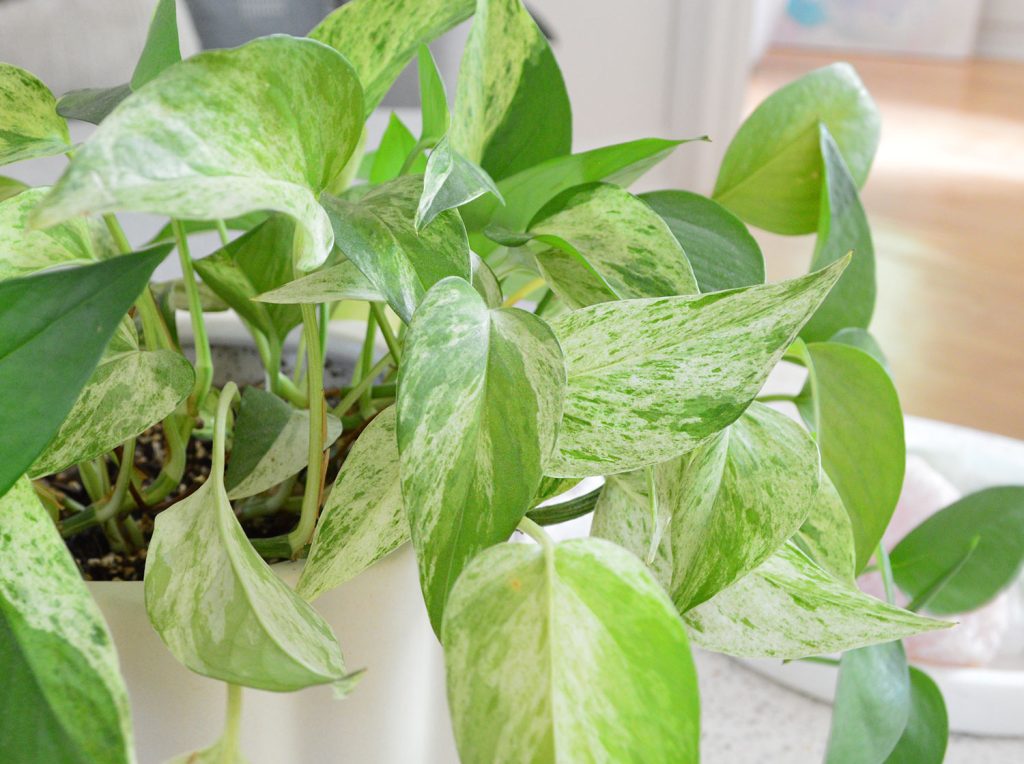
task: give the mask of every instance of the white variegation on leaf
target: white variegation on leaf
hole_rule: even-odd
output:
[[[344,682],[347,676],[340,649],[327,623],[308,604],[279,579],[256,552],[236,518],[224,487],[224,445],[227,410],[236,391],[233,384],[227,385],[220,399],[210,477],[197,491],[157,516],[145,566],[145,599],[150,621],[175,657],[194,672],[229,683],[273,691],[292,691],[313,685]]]
[[[35,212],[32,223],[45,228],[77,215],[124,210],[156,213],[189,220],[227,218],[259,210],[275,210],[292,216],[305,231],[295,257],[299,267],[309,270],[325,261],[334,242],[329,219],[316,200],[343,170],[361,134],[363,105],[360,87],[351,65],[335,51],[318,42],[281,35],[258,39],[234,49],[208,51],[169,67],[114,110],[79,151],[58,184]]]
[[[856,573],[856,555],[851,520],[828,474],[823,471],[821,475],[821,483],[808,517],[793,538],[794,543],[804,551],[819,565],[840,580],[852,584]]]
[[[849,584],[838,581],[791,544],[787,544],[758,568],[708,601],[684,614],[692,642],[706,649],[737,656],[793,659],[844,651],[868,645],[900,639],[919,633],[950,627],[954,624],[920,616],[864,594]]]
[[[530,506],[543,474],[542,464],[554,444],[564,393],[564,367],[560,349],[548,325],[533,315],[519,309],[489,309],[473,287],[462,279],[448,278],[435,285],[422,301],[408,332],[398,383],[398,434],[402,491],[418,559],[421,582],[432,624],[439,631],[444,604],[458,575],[472,557],[487,546],[506,540]]]
[[[0,636],[0,671],[4,677],[0,714],[0,753],[5,762],[87,762],[98,764],[132,764],[134,758],[128,696],[119,672],[115,647],[102,616],[81,579],[80,572],[27,478],[21,478],[0,500]]]
[[[484,551],[465,571],[454,588],[445,616],[442,638],[445,649],[449,704],[460,757],[465,764],[504,762],[642,761],[693,764],[699,760],[699,705],[696,678],[685,630],[667,597],[639,559],[603,539],[586,539],[545,547],[509,543]]]
[[[426,166],[422,195],[416,211],[415,224],[417,230],[429,225],[434,218],[443,211],[459,207],[486,193],[493,194],[500,202],[505,203],[495,183],[483,169],[453,149],[446,135],[432,151]]]
[[[318,522],[308,558],[297,585],[298,594],[311,601],[324,592],[347,581],[409,540],[409,525],[402,499],[396,429],[397,422],[395,406],[390,406],[377,415],[360,435],[347,456]]]
[[[58,472],[76,463],[95,458],[113,449],[130,438],[135,437],[173,412],[188,396],[194,386],[195,374],[191,364],[178,352],[167,350],[121,352],[103,362],[97,367],[54,438],[33,464],[30,473],[34,477]]]
[[[688,451],[736,420],[757,394],[772,368],[841,274],[847,259],[820,271],[790,281],[699,296],[685,296],[601,303],[557,317],[553,325],[565,354],[568,376],[564,413],[556,450],[545,470],[551,476],[582,476],[618,473],[665,461]]]
[[[33,209],[48,192],[49,188],[33,188],[22,192],[0,203],[0,280],[20,277],[57,267],[91,263],[119,254],[114,242],[103,224],[94,218],[77,218],[45,230],[35,230],[29,227],[28,218]]]
[[[0,165],[38,157],[64,153],[71,148],[67,124],[64,119],[57,114],[55,98],[49,89],[31,73],[10,64],[0,63]]]
[[[503,299],[501,287],[494,272],[486,262],[475,253],[471,251],[470,255],[471,263],[471,278],[473,286],[484,299],[489,308],[496,308],[501,306]]]
[[[275,289],[253,297],[253,301],[277,304],[315,304],[347,300],[357,300],[371,302],[385,302],[385,297],[362,273],[351,261],[346,259],[340,263],[309,274]]]

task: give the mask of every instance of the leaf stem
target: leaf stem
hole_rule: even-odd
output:
[[[547,534],[541,526],[528,517],[524,516],[518,524],[517,528],[542,546],[546,554],[550,554],[554,551],[555,543],[551,537]]]
[[[886,600],[891,605],[895,605],[895,588],[890,560],[887,552],[881,542],[876,546],[876,556],[881,574]]]
[[[399,342],[394,333],[383,306],[379,303],[375,302],[371,302],[370,307],[390,352],[391,356],[397,365],[401,363],[401,350]]]
[[[377,322],[375,314],[371,312],[367,322],[367,327],[358,365],[359,375],[359,381],[363,382],[368,378],[372,379],[370,373],[372,368],[374,347],[375,347]],[[359,410],[362,417],[366,419],[372,416],[372,400],[369,387],[365,387],[359,397]]]
[[[392,361],[390,353],[383,356],[370,370],[368,374],[352,387],[333,410],[336,416],[343,416],[347,411],[360,397],[364,391],[373,387],[373,382],[385,369]]]
[[[193,417],[197,414],[210,390],[213,377],[213,364],[209,341],[205,325],[202,304],[196,281],[184,224],[175,218],[171,223],[176,240],[183,277],[183,283],[187,295],[196,356],[196,380],[189,407]]]
[[[226,435],[228,414],[233,400],[238,393],[237,385],[233,382],[228,382],[223,388],[219,397],[214,428],[214,434],[211,471],[211,479],[222,480],[225,467]]]
[[[502,307],[511,307],[515,305],[530,294],[546,284],[545,278],[535,278],[516,291],[502,302]]]
[[[227,708],[224,734],[221,739],[219,754],[219,764],[234,764],[238,759],[238,753],[242,703],[242,687],[234,684],[227,684]]]
[[[775,402],[795,402],[796,396],[789,394],[769,394],[756,397],[757,401],[762,403]]]
[[[230,236],[226,225],[224,219],[217,219],[215,222],[222,246],[226,246],[229,242]]]
[[[132,436],[122,447],[120,463],[117,476],[111,496],[96,512],[96,521],[102,523],[112,519],[116,517],[124,502],[127,495],[134,466],[134,459],[136,439]]]

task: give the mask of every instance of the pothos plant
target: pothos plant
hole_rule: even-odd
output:
[[[128,704],[110,637],[64,542],[90,532],[121,553],[147,546],[144,599],[152,625],[184,666],[229,685],[228,729],[198,760],[238,762],[240,687],[285,691],[332,683],[342,696],[356,687],[331,630],[309,603],[411,540],[429,618],[445,650],[453,729],[463,761],[697,761],[700,706],[690,644],[732,655],[793,659],[844,653],[828,761],[940,760],[945,744],[944,709],[933,683],[906,663],[899,639],[949,624],[894,606],[888,558],[879,545],[901,489],[905,456],[899,400],[868,327],[876,297],[870,229],[858,197],[879,140],[879,115],[852,68],[839,64],[816,71],[776,92],[751,115],[729,145],[711,198],[678,189],[633,195],[626,187],[685,141],[646,138],[573,155],[570,100],[547,42],[519,0],[353,0],[304,37],[274,36],[180,60],[173,0],[160,0],[140,62],[128,85],[55,97],[30,73],[0,64],[0,162],[65,153],[70,164],[52,189],[0,182],[0,665],[4,674],[0,743],[3,761],[127,762],[134,759]],[[204,315],[218,301],[235,310],[264,363],[264,386],[216,388]],[[328,321],[336,305],[365,305],[365,342],[349,385],[329,397],[323,388]],[[364,121],[414,56],[423,98],[419,136],[393,116],[376,150],[367,151]],[[744,223],[782,234],[816,234],[809,274],[766,285],[764,259]],[[475,13],[452,106],[425,44]],[[779,362],[806,368],[807,386],[794,397],[803,425],[757,398]],[[962,549],[951,544],[947,558],[904,565],[900,587],[933,601],[936,579],[963,573]],[[134,210],[168,216],[168,229],[136,251],[115,216]],[[591,536],[555,544],[542,526],[593,513]],[[863,595],[852,580],[871,563],[885,573],[890,603]],[[174,249],[185,277],[172,290],[147,284],[155,268]],[[212,455],[207,479],[186,486],[189,444],[204,443]],[[284,519],[282,535],[250,539],[238,519],[262,514]],[[180,302],[189,312],[196,361],[183,356],[172,311]],[[218,230],[223,247],[193,261],[188,238],[203,230]],[[307,559],[294,591],[274,574],[270,561]],[[146,432],[161,442],[155,474],[136,464]],[[298,370],[282,371],[285,337],[301,326]],[[65,117],[99,124],[85,144],[72,147]],[[51,476],[71,469],[87,497],[77,501]],[[604,485],[567,501],[557,497],[593,475]],[[517,529],[538,543],[509,543]]]

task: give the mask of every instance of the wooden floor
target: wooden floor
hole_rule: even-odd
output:
[[[905,411],[1024,438],[1024,64],[988,61],[953,62],[844,55],[858,71],[880,107],[883,123],[881,145],[862,197],[873,228],[878,259],[879,300],[872,329],[888,353]],[[838,57],[816,53],[773,50],[756,70],[749,95],[749,109],[779,86]],[[807,268],[814,237],[791,238],[760,234],[771,279],[793,276]]]

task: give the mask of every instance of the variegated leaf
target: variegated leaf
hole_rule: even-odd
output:
[[[395,406],[390,406],[377,415],[360,435],[347,456],[318,522],[311,549],[297,586],[298,594],[310,600],[352,578],[409,540],[409,525],[401,495],[396,427],[397,423]]]
[[[97,367],[55,437],[33,464],[30,473],[34,477],[58,472],[76,463],[97,457],[111,450],[128,439],[141,433],[173,412],[192,390],[195,376],[192,366],[179,352],[167,350],[119,353]]]
[[[445,615],[443,634],[452,722],[461,760],[467,764],[490,764],[494,762],[667,762],[693,764],[699,760],[699,706],[697,682],[684,627],[657,583],[637,559],[611,543],[595,539],[570,541],[545,549],[533,545],[507,544],[487,550],[471,563],[457,583]]]
[[[545,470],[552,476],[581,476],[618,473],[669,460],[691,449],[740,417],[790,343],[841,274],[845,260],[813,274],[785,282],[705,295],[619,301],[590,306],[556,318],[553,326],[565,353],[568,381],[564,414],[556,451]]]
[[[148,552],[144,579],[146,607],[151,623],[175,657],[194,672],[229,683],[273,691],[292,691],[313,685],[344,682],[347,677],[340,648],[328,624],[269,568],[253,547],[236,519],[224,487],[224,426],[233,391],[221,396],[210,477],[197,491],[157,516]]]
[[[495,274],[488,264],[475,253],[471,251],[470,255],[471,269],[471,278],[473,286],[484,299],[489,308],[495,308],[500,307],[503,300],[502,290]]]
[[[64,153],[71,148],[67,124],[56,112],[56,102],[52,93],[42,82],[29,72],[9,64],[0,63],[0,165],[38,157]]]
[[[0,501],[0,669],[5,681],[0,699],[0,758],[6,762],[87,762],[98,764],[129,764],[134,758],[128,696],[119,672],[117,655],[107,626],[84,584],[78,568],[28,480],[22,477]]]
[[[402,177],[374,189],[355,202],[326,196],[323,201],[332,222],[337,246],[363,273],[374,287],[387,297],[389,305],[405,322],[409,322],[423,294],[438,281],[450,275],[470,279],[469,249],[464,226],[455,210],[440,214],[432,225],[419,232],[415,229],[414,220],[423,182],[416,177]]]
[[[334,240],[329,220],[317,202],[318,195],[340,175],[359,138],[362,127],[362,95],[352,66],[340,54],[317,42],[280,35],[258,39],[234,49],[207,51],[170,67],[116,108],[83,146],[53,191],[34,212],[33,223],[48,227],[77,215],[121,210],[149,212],[190,219],[226,218],[258,210],[275,210],[292,216],[305,231],[295,257],[300,268],[311,269],[326,260]]]
[[[398,435],[403,496],[419,563],[421,583],[433,626],[439,631],[445,601],[461,570],[481,549],[507,539],[530,506],[543,473],[541,465],[554,444],[564,392],[564,369],[561,351],[549,327],[537,317],[517,309],[489,309],[470,284],[460,279],[449,277],[428,291],[410,326],[399,374],[398,401]]]
[[[395,80],[411,59],[420,45],[431,41],[470,16],[474,8],[474,0],[353,0],[332,13],[310,32],[309,36],[339,50],[354,66],[365,94],[364,107],[367,115],[378,105]]]
[[[699,292],[691,265],[678,242],[662,219],[647,205],[622,188],[608,184],[591,184],[568,191],[550,203],[551,213],[541,212],[530,226],[533,233],[557,238],[544,240],[556,246],[535,254],[538,266],[553,290],[573,309],[594,304],[593,295],[609,288],[612,294],[605,300],[671,296]]]
[[[493,194],[499,201],[503,202],[500,192],[491,178],[482,168],[453,149],[447,135],[436,146],[431,153],[425,169],[423,192],[416,211],[415,225],[418,230],[428,225],[442,212],[460,207],[487,193]]]
[[[346,259],[339,263],[285,284],[275,289],[251,298],[258,302],[277,304],[303,304],[324,303],[345,300],[355,300],[371,302],[384,302],[385,297],[362,273],[350,260]]]
[[[477,0],[476,10],[460,67],[450,133],[450,139],[455,149],[480,166],[495,180],[500,180],[546,160],[570,153],[572,138],[571,109],[563,78],[546,39],[520,0]]]
[[[839,495],[827,473],[822,470],[820,487],[809,515],[793,539],[794,543],[804,551],[815,562],[839,580],[850,584],[854,582],[856,570],[856,556],[851,521]]]
[[[296,409],[273,394],[254,387],[246,387],[243,393],[240,410],[235,424],[233,449],[224,482],[230,499],[238,499],[256,495],[272,488],[307,466],[309,455],[309,411]],[[324,448],[328,448],[342,433],[341,421],[328,413],[326,422]]]
[[[900,639],[914,634],[950,627],[952,623],[926,618],[877,600],[832,577],[791,544],[787,544],[757,569],[711,599],[684,614],[692,641],[703,648],[736,656],[792,659],[844,651],[868,645]]]
[[[28,218],[33,209],[48,192],[49,188],[32,188],[0,203],[0,281],[62,266],[92,263],[118,254],[117,247],[103,224],[94,218],[76,218],[49,229],[35,230],[28,227]]]

